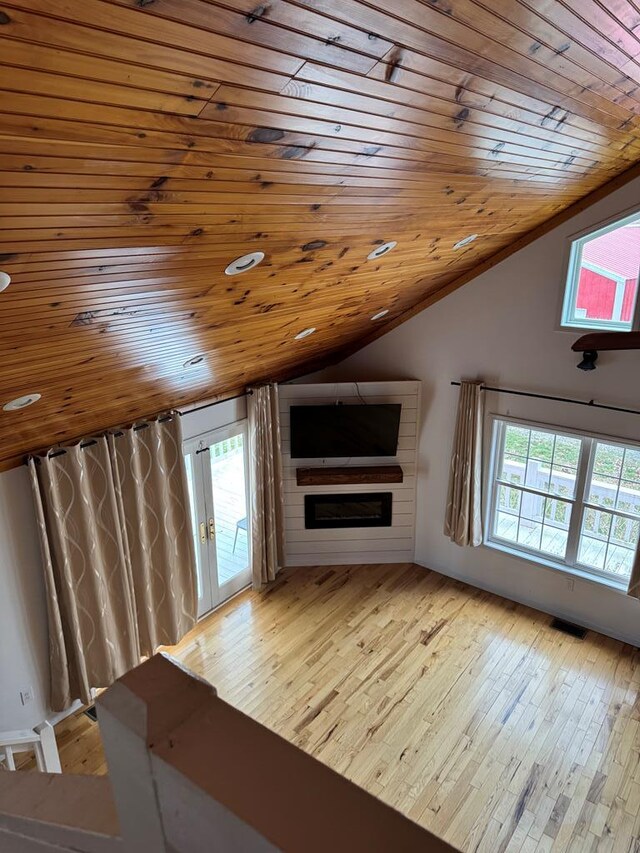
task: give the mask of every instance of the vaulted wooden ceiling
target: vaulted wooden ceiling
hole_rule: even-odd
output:
[[[620,0],[317,0],[15,0],[0,4],[0,242],[0,266],[14,281],[0,296],[0,403],[30,392],[43,394],[39,403],[18,413],[0,412],[0,467],[16,464],[24,452],[184,403],[242,389],[248,382],[302,373],[334,352],[372,334],[372,314],[389,308],[385,324],[468,275],[484,260],[626,169],[640,159],[640,3]],[[267,254],[261,266],[234,278],[223,271],[235,257],[259,249]],[[398,248],[375,262],[365,260],[372,248],[393,239]],[[455,251],[455,242],[477,233],[475,242]],[[202,364],[185,369],[185,360],[205,354]],[[302,341],[293,337],[308,326],[318,330]]]

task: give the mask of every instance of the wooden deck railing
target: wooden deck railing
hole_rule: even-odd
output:
[[[109,767],[109,778],[17,772],[0,774],[0,849],[9,853],[40,851],[79,851],[105,853],[121,849],[125,853],[197,853],[204,851],[256,853],[278,850],[305,853],[373,853],[377,851],[443,853],[454,849],[266,728],[218,698],[215,689],[164,655],[157,655],[117,681],[98,701],[98,716]]]

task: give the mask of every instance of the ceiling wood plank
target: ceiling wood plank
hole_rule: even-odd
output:
[[[640,11],[627,0],[440,0],[436,2],[365,0],[112,0],[11,0],[0,5],[0,266],[13,280],[0,297],[0,404],[33,390],[43,395],[37,405],[19,412],[0,412],[0,470],[19,463],[25,453],[214,395],[238,393],[251,382],[292,377],[336,359],[427,306],[585,203],[637,174],[640,151]],[[223,271],[231,260],[255,249],[266,253],[261,266],[231,278]],[[388,240],[398,241],[392,256],[366,260],[372,250]],[[183,365],[199,353],[206,358],[196,370]],[[317,331],[299,342],[294,335],[310,326]],[[457,241],[472,234],[475,242],[456,250]],[[382,323],[370,318],[387,308]]]

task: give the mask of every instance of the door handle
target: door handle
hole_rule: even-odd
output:
[[[215,525],[214,518],[210,517],[208,521],[208,525],[209,537],[212,541],[215,537]]]
[[[205,522],[200,522],[199,526],[200,542],[203,544],[207,543],[206,542],[206,527]]]

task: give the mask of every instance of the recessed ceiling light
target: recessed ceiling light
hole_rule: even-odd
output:
[[[374,314],[370,319],[373,321],[379,320],[385,316],[389,313],[389,309],[384,309]]]
[[[475,240],[479,236],[476,234],[472,234],[454,244],[453,249],[456,250],[461,248],[469,244]]]
[[[373,260],[378,258],[385,254],[386,254],[397,246],[397,241],[390,241],[377,247],[368,254],[367,260]]]
[[[256,266],[264,259],[265,255],[263,252],[258,251],[258,252],[249,253],[234,260],[225,268],[225,274],[230,276],[242,273]]]
[[[41,395],[38,393],[33,393],[31,394],[25,395],[12,400],[6,403],[2,407],[4,411],[16,411],[27,407],[41,399]]]
[[[310,327],[300,332],[295,336],[295,340],[300,340],[305,338],[312,334],[316,331],[315,327]]]
[[[204,361],[204,355],[199,355],[191,358],[184,362],[183,366],[185,368],[197,365]]]
[[[9,285],[11,281],[11,278],[9,274],[3,271],[0,271],[0,292],[4,291]]]

